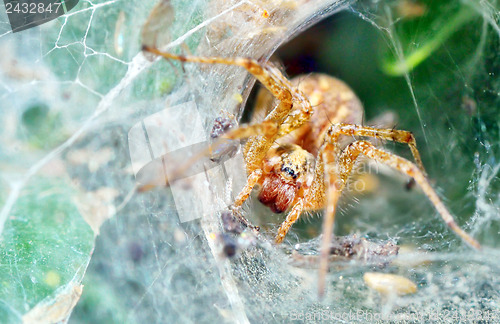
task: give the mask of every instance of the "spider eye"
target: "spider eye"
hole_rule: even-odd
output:
[[[298,175],[292,168],[286,166],[282,166],[281,171],[284,172],[285,172],[294,179],[295,179],[299,176]]]

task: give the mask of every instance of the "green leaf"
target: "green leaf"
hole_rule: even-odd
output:
[[[60,180],[56,181],[43,178],[37,178],[22,192],[5,225],[0,242],[0,322],[5,323],[18,319],[42,300],[54,293],[56,289],[65,285],[73,280],[81,280],[89,261],[94,242],[94,236],[92,230],[83,219],[71,199],[71,190],[68,190],[68,184]]]
[[[399,39],[403,40],[403,47],[401,55],[388,55],[382,62],[382,70],[387,74],[393,76],[400,76],[414,69],[433,54],[439,48],[456,32],[468,22],[477,16],[475,10],[469,6],[463,5],[448,19],[443,19],[438,10],[429,9],[431,13],[414,21],[403,21],[402,24],[407,26],[403,26],[396,32]]]

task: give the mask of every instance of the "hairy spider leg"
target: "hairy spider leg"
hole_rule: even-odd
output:
[[[285,135],[301,126],[309,119],[313,112],[313,109],[304,94],[299,90],[294,88],[286,77],[276,68],[271,63],[267,62],[260,63],[256,60],[249,58],[241,58],[201,57],[177,55],[161,51],[155,48],[147,46],[143,46],[143,50],[168,59],[178,60],[182,62],[193,62],[209,64],[219,64],[240,66],[244,68],[261,82],[279,102],[279,103],[264,120],[269,121],[274,121],[278,123],[280,131],[272,136],[267,136],[251,138],[247,144],[245,159],[248,165],[248,172],[250,173],[259,168],[264,156],[277,138]],[[290,118],[290,114],[292,110],[298,110],[298,114]]]
[[[382,129],[366,126],[357,125],[351,124],[340,123],[332,125],[328,132],[328,136],[332,137],[332,142],[338,143],[338,137],[341,135],[370,137],[375,138],[403,143],[408,145],[410,149],[416,164],[425,176],[427,176],[426,172],[421,159],[420,154],[417,148],[415,137],[411,132],[403,130],[389,129]]]
[[[438,196],[432,188],[429,182],[421,161],[414,137],[411,132],[399,130],[387,129],[378,129],[355,125],[341,124],[337,124],[331,126],[327,134],[327,139],[332,145],[337,145],[339,136],[342,135],[347,135],[373,137],[405,143],[409,145],[417,165],[418,172],[413,172],[414,164],[407,160],[392,153],[389,153],[377,148],[372,144],[364,141],[358,141],[359,143],[369,143],[371,150],[366,149],[359,151],[368,157],[386,164],[406,174],[411,177],[417,182],[433,204],[445,222],[455,233],[472,246],[476,248],[480,247],[476,241],[460,229]],[[358,155],[351,154],[354,158],[351,163],[343,153],[339,164],[341,179],[344,185],[356,159]],[[372,153],[372,155],[366,154],[368,152],[377,152],[377,157]],[[350,167],[347,172],[343,170],[346,166]],[[335,151],[340,152],[338,146]],[[390,163],[394,160],[399,163]],[[364,148],[368,146],[360,144]]]
[[[366,156],[374,160],[385,164],[413,178],[422,189],[434,206],[446,224],[463,240],[475,249],[480,249],[480,245],[476,240],[471,237],[458,226],[453,217],[448,211],[430,184],[424,173],[417,165],[403,158],[396,155],[377,148],[372,144],[366,141],[357,141],[347,146],[342,152],[339,159],[337,171],[334,166],[327,168],[325,173],[328,179],[329,188],[328,193],[327,207],[323,224],[323,233],[320,260],[318,291],[319,295],[322,296],[325,288],[325,280],[328,269],[328,265],[329,243],[332,237],[336,206],[341,193],[345,186],[356,160],[361,153]],[[331,145],[336,141],[336,137],[332,134],[328,139]]]

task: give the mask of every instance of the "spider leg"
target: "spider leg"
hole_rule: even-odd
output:
[[[287,78],[269,62],[261,63],[253,59],[239,57],[233,58],[211,57],[204,57],[177,55],[170,53],[161,51],[155,48],[147,46],[143,46],[143,51],[149,52],[167,59],[177,60],[183,62],[192,62],[208,64],[218,64],[239,66],[244,68],[261,82],[271,93],[271,94],[281,102],[268,116],[266,119],[270,119],[280,121],[289,114],[293,102],[292,93],[293,87]]]
[[[323,296],[325,289],[325,280],[328,269],[328,258],[330,249],[329,249],[333,233],[334,222],[336,209],[344,184],[338,181],[340,178],[339,170],[337,167],[337,160],[340,149],[337,145],[334,145],[325,141],[317,155],[321,158],[324,165],[324,173],[323,177],[325,185],[324,189],[326,194],[326,205],[322,228],[323,228],[320,250],[320,258],[318,282],[318,294],[320,298]]]
[[[258,183],[261,178],[263,173],[261,169],[257,169],[250,174],[247,179],[247,183],[245,186],[238,195],[235,201],[232,206],[236,208],[240,207],[248,198],[254,186]]]
[[[334,172],[326,172],[329,187],[326,213],[323,226],[323,236],[321,250],[320,268],[318,289],[321,297],[324,291],[326,273],[328,270],[328,262],[329,242],[331,241],[336,205],[341,192],[346,184],[355,162],[358,156],[362,154],[374,160],[385,164],[411,177],[416,181],[433,204],[446,224],[463,240],[474,248],[479,249],[480,245],[476,240],[471,237],[458,226],[453,217],[446,208],[430,184],[422,170],[413,163],[392,153],[386,152],[365,141],[357,141],[346,147],[342,153],[339,159],[338,179],[331,179],[334,178],[328,175]]]
[[[251,137],[256,136],[261,136],[265,138],[274,138],[278,131],[279,126],[277,122],[270,120],[266,120],[261,123],[252,125],[242,125],[223,134],[220,138],[231,139],[242,139]],[[214,143],[217,145],[217,142]]]
[[[285,237],[292,225],[297,221],[300,216],[300,215],[304,209],[304,206],[303,199],[299,199],[292,209],[288,214],[286,219],[285,220],[281,225],[276,236],[275,241],[277,243],[281,243]]]
[[[361,153],[372,159],[385,164],[413,178],[433,204],[443,220],[459,237],[474,248],[479,249],[480,247],[479,243],[460,228],[439,197],[430,184],[424,173],[413,163],[392,153],[386,152],[377,148],[372,144],[365,141],[359,141],[349,145],[345,152],[341,157],[340,163],[341,169],[341,181],[345,184],[348,176],[351,171],[355,158]]]
[[[365,126],[341,123],[332,125],[328,131],[328,137],[330,138],[330,142],[334,144],[339,143],[338,139],[340,135],[357,136],[371,137],[408,144],[416,164],[426,177],[426,173],[417,147],[415,138],[411,132],[403,130],[387,129],[381,129]]]
[[[207,57],[186,56],[163,52],[155,48],[147,46],[143,46],[143,50],[168,59],[178,60],[182,62],[193,62],[209,64],[219,64],[239,66],[244,68],[261,82],[280,103],[265,118],[266,121],[276,121],[280,126],[280,131],[272,137],[261,137],[251,138],[247,144],[248,146],[247,153],[245,157],[249,174],[253,172],[262,161],[265,155],[276,139],[285,135],[301,126],[309,119],[313,112],[311,105],[304,94],[299,90],[293,87],[289,80],[275,67],[271,63],[267,62],[262,63],[250,58],[243,58],[239,57],[235,58]],[[297,110],[297,113],[291,115],[292,109]]]
[[[254,226],[251,222],[247,220],[245,216],[238,210],[249,197],[255,185],[257,185],[261,179],[263,174],[263,170],[259,168],[253,171],[247,178],[247,183],[243,188],[238,195],[236,199],[230,208],[235,216],[238,218],[241,223],[250,228],[258,232],[260,227]]]
[[[173,182],[183,177],[188,171],[192,167],[201,159],[208,156],[212,156],[212,152],[217,152],[217,147],[223,144],[225,144],[228,139],[231,140],[242,139],[254,136],[272,137],[277,133],[278,127],[277,123],[272,121],[264,121],[263,123],[252,125],[243,125],[224,134],[213,143],[191,157],[187,161],[183,161],[182,165],[177,166],[171,173],[175,177],[165,179],[166,184],[164,185],[168,186]],[[146,184],[138,188],[139,191],[146,191],[154,187],[154,185]]]

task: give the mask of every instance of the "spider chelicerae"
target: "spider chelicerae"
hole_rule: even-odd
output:
[[[457,224],[430,184],[417,149],[415,139],[411,132],[393,129],[380,129],[361,125],[363,109],[359,99],[347,85],[338,79],[322,74],[311,74],[288,80],[271,62],[262,62],[249,58],[231,58],[184,56],[163,52],[154,47],[144,46],[143,50],[164,58],[188,62],[233,65],[243,67],[263,84],[277,102],[261,123],[236,127],[223,135],[224,139],[248,139],[243,149],[248,181],[233,203],[232,209],[240,208],[255,187],[259,187],[259,200],[276,213],[287,212],[286,218],[279,228],[275,239],[276,243],[281,243],[291,227],[305,211],[324,209],[324,215],[321,244],[318,291],[323,295],[328,264],[329,245],[332,239],[335,213],[339,199],[357,159],[360,154],[391,167],[414,179],[434,206],[446,224],[460,237],[474,248],[480,248],[479,243],[462,230]],[[409,146],[415,162],[411,162],[399,156],[376,147],[365,139],[345,143],[345,136],[354,137],[368,137],[404,143]],[[246,224],[250,223],[240,215],[240,219]]]

